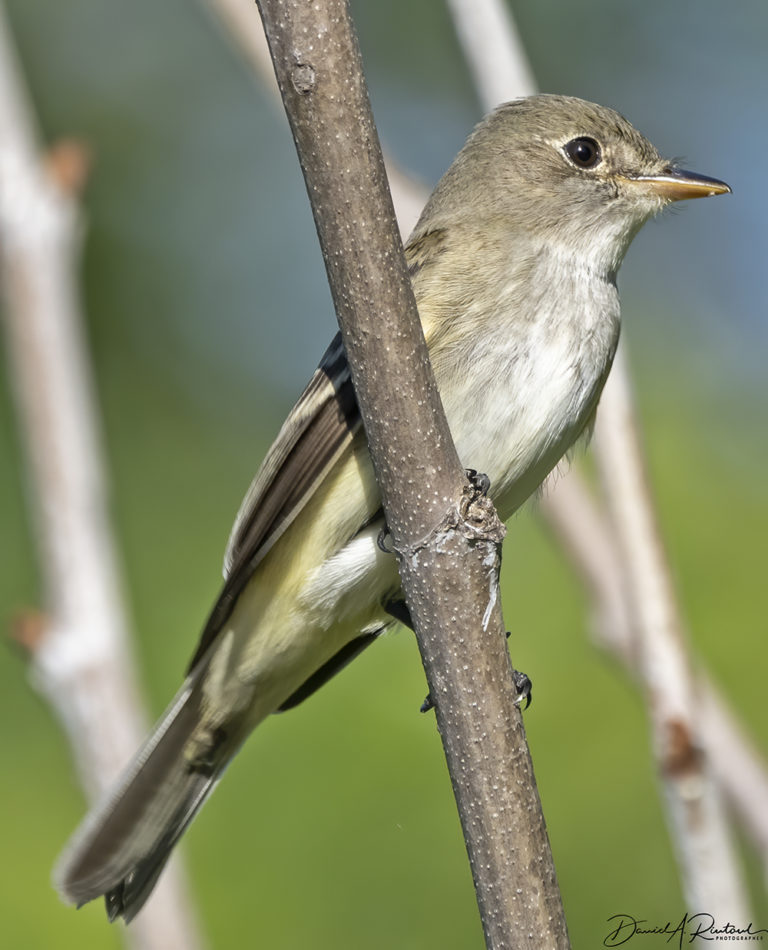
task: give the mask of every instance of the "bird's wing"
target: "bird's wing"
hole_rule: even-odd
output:
[[[362,428],[361,421],[341,336],[337,334],[301,396],[287,418],[255,477],[241,505],[232,530],[225,555],[225,584],[207,622],[189,668],[194,667],[216,637],[230,613],[239,595],[260,562],[299,514],[334,464]]]
[[[189,668],[194,668],[222,629],[243,589],[264,557],[297,517],[342,454],[354,440],[363,438],[362,423],[341,336],[338,332],[324,355],[315,373],[285,422],[248,490],[235,521],[225,555],[225,585],[207,621]],[[434,229],[411,240],[405,250],[411,277],[417,282],[430,272],[445,249],[445,230]]]
[[[341,335],[337,333],[309,383],[285,422],[256,475],[241,505],[232,530],[225,555],[225,577],[231,577],[246,563],[252,570],[297,516],[340,455],[362,428],[361,420]],[[410,241],[405,250],[411,277],[415,277],[434,263],[444,248],[445,234],[444,229],[434,229]]]
[[[232,575],[244,561],[251,563],[255,555],[262,558],[300,512],[328,471],[361,426],[361,422],[341,335],[337,333],[304,391],[287,418],[255,477],[241,505],[231,532],[225,555],[225,576]]]

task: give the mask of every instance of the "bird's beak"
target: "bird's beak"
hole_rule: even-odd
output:
[[[668,201],[675,201],[731,193],[732,189],[723,181],[669,166],[658,175],[633,177],[623,179],[628,183],[634,186],[642,188]]]

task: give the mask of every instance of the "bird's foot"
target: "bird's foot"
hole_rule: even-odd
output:
[[[481,473],[474,469],[465,469],[466,476],[472,486],[479,495],[486,496],[491,484],[490,479],[487,474]]]
[[[532,700],[532,680],[524,673],[517,670],[513,670],[513,680],[518,695],[514,703],[519,706],[525,701],[523,709],[527,709],[530,705]],[[425,713],[434,708],[435,704],[429,692],[420,707],[420,712]],[[507,638],[511,635],[507,632]]]
[[[515,701],[516,705],[520,706],[525,699],[525,703],[522,709],[526,709],[530,706],[532,698],[532,683],[529,677],[524,673],[517,670],[513,670],[513,678],[515,687],[517,691],[518,695]]]
[[[389,546],[388,542],[391,536],[387,525],[385,524],[378,533],[377,538],[377,546],[384,554],[394,554],[395,551],[394,547]]]

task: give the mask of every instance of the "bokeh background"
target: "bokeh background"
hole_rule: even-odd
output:
[[[159,713],[175,688],[219,582],[222,550],[240,498],[277,427],[312,370],[335,326],[312,221],[286,123],[200,0],[66,0],[8,0],[8,10],[45,141],[76,134],[91,146],[95,163],[83,204],[88,227],[81,276],[112,481],[111,503],[152,714]],[[766,128],[768,9],[763,0],[619,3],[614,0],[516,0],[514,11],[542,90],[583,96],[619,108],[667,154],[685,156],[686,166],[730,181],[733,197],[691,204],[644,228],[619,277],[655,493],[696,656],[716,677],[764,753],[768,753],[766,706],[768,385]],[[401,631],[366,654],[309,703],[259,729],[184,842],[196,900],[212,948],[480,948],[482,938],[457,818],[432,717],[417,714],[426,687],[412,636]],[[556,545],[529,508],[511,523],[504,563],[505,610],[515,662],[535,679],[535,700],[525,718],[575,947],[601,946],[608,916],[621,912],[656,921],[679,918],[685,910],[651,765],[642,703],[628,677],[588,643],[588,604]],[[2,729],[0,908],[4,946],[16,948],[116,948],[120,940],[95,904],[77,912],[62,906],[48,884],[51,864],[84,808],[60,729],[28,684],[23,656],[0,647],[0,718]],[[427,184],[436,182],[481,112],[441,0],[353,0],[377,121],[388,149]],[[0,385],[0,619],[40,600],[7,370]],[[742,837],[757,926],[768,927],[768,910],[757,860]]]

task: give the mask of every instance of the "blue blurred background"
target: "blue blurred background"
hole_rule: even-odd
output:
[[[88,226],[82,268],[83,290],[112,480],[112,505],[152,711],[157,714],[175,689],[220,579],[221,556],[234,511],[263,453],[334,331],[334,318],[306,197],[286,122],[201,1],[9,0],[7,6],[45,141],[77,135],[93,149],[94,169],[83,203]],[[696,655],[716,677],[764,752],[768,751],[765,707],[768,493],[765,488],[768,331],[766,316],[768,9],[762,0],[617,3],[613,0],[518,0],[513,9],[541,89],[581,96],[618,108],[666,154],[685,157],[685,166],[729,181],[734,196],[685,206],[643,229],[619,278],[655,493]],[[425,687],[413,638],[401,631],[364,656],[309,703],[259,729],[188,837],[185,851],[202,919],[212,947],[364,948],[482,947],[482,938],[455,809],[432,717],[417,715]],[[557,547],[528,508],[511,524],[504,564],[505,610],[515,662],[534,678],[536,699],[526,721],[575,947],[600,946],[610,915],[621,912],[654,920],[679,919],[684,908],[649,755],[643,707],[628,677],[588,643],[588,604]],[[63,907],[49,887],[50,864],[84,809],[61,733],[26,681],[24,659],[6,648],[0,667],[0,716],[5,724],[0,809],[5,858],[0,867],[0,915],[7,947],[117,947],[100,905],[75,912]],[[441,0],[352,0],[382,141],[408,169],[431,186],[447,166],[481,112]],[[0,398],[0,618],[40,600],[11,396],[4,371]],[[742,837],[757,926],[768,926],[758,862]]]

